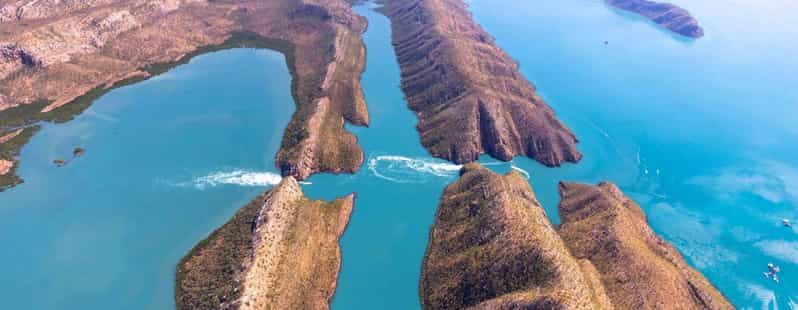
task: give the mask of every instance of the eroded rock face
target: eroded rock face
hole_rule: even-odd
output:
[[[643,211],[614,185],[609,183],[601,183],[596,186],[574,183],[561,183],[559,187],[562,200],[558,207],[562,222],[559,233],[576,258],[589,260],[596,268],[614,306],[619,309],[733,309],[733,307],[717,289],[697,271],[690,267],[676,249],[656,235],[648,225]]]
[[[441,199],[424,261],[420,286],[422,306],[426,309],[607,309],[611,307],[594,269],[589,262],[574,259],[550,223],[525,178],[515,171],[502,177],[474,163],[463,167],[460,179],[446,188]]]
[[[282,182],[241,210],[233,219],[195,247],[181,262],[178,268],[175,298],[178,309],[327,309],[336,287],[341,261],[339,240],[350,218],[354,200],[354,194],[331,202],[307,200],[294,177],[286,177]]]
[[[531,157],[548,166],[557,166],[564,162],[576,162],[582,158],[575,145],[577,141],[573,133],[558,120],[552,110],[535,92],[534,87],[519,73],[517,63],[495,44],[492,37],[473,21],[462,0],[411,0],[407,1],[387,1],[386,11],[392,22],[393,41],[402,73],[402,86],[410,108],[420,117],[418,127],[422,143],[434,156],[460,163],[475,161],[481,153],[485,153],[502,160],[509,160],[518,155]]]
[[[704,34],[703,29],[687,10],[672,4],[645,0],[606,0],[608,4],[618,8],[636,13],[641,15],[669,30],[684,36],[695,38],[701,38]]]
[[[10,172],[14,165],[14,164],[12,161],[8,160],[0,159],[0,176],[4,175]]]
[[[137,80],[162,72],[167,64],[183,60],[194,52],[212,50],[216,47],[241,47],[238,37],[257,38],[257,47],[275,48],[285,53],[293,76],[292,89],[297,109],[285,132],[276,161],[283,174],[302,179],[321,171],[338,173],[358,171],[364,156],[355,137],[344,128],[345,122],[364,126],[368,124],[368,113],[360,84],[360,77],[365,64],[365,51],[360,35],[365,28],[365,20],[352,12],[350,1],[342,0],[209,1],[197,0],[0,0],[0,127],[0,131],[29,124],[29,120],[47,118],[36,113],[54,116],[64,110],[77,113],[62,107],[81,100],[85,94],[109,88],[121,81]],[[22,118],[19,111],[6,112],[16,107],[26,113]],[[36,106],[36,109],[19,107],[23,105]]]

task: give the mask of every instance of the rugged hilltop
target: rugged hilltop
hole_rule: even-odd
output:
[[[423,266],[420,286],[422,306],[426,309],[461,309],[469,307],[495,309],[605,309],[610,307],[597,273],[590,263],[573,258],[546,216],[525,178],[515,171],[502,176],[476,164],[469,164],[462,169],[460,179],[445,189],[436,216]]]
[[[686,263],[677,250],[655,235],[648,225],[641,209],[621,193],[613,184],[602,183],[598,187],[564,182],[560,187],[563,201],[559,208],[564,221],[558,232],[553,228],[525,178],[516,172],[498,175],[477,164],[468,164],[462,169],[460,179],[444,189],[431,233],[421,275],[420,293],[424,309],[668,309],[733,309],[730,303],[700,274]]]
[[[724,297],[705,277],[688,265],[676,249],[656,235],[648,225],[646,217],[640,207],[627,197],[612,183],[601,183],[597,186],[573,183],[561,183],[559,187],[562,200],[558,207],[562,222],[560,229],[561,236],[575,257],[590,260],[598,270],[612,303],[619,309],[734,309]]]
[[[687,10],[669,3],[664,3],[645,0],[606,0],[609,5],[641,15],[669,30],[684,36],[695,38],[701,38],[704,34],[703,29]]]
[[[573,133],[558,120],[552,110],[535,92],[535,88],[518,72],[518,64],[496,45],[492,37],[473,21],[462,0],[408,0],[404,1],[387,1],[384,11],[391,19],[394,46],[402,74],[402,87],[410,108],[415,111],[419,119],[418,129],[422,143],[432,155],[459,163],[474,162],[480,154],[487,153],[496,158],[507,161],[518,155],[531,157],[548,166],[557,166],[566,161],[576,162],[582,158],[575,145],[577,141]]]
[[[312,201],[304,197],[298,183],[291,177],[286,177],[281,183],[242,209],[227,223],[197,245],[178,265],[175,289],[176,304],[178,309],[327,309],[336,287],[341,261],[339,240],[349,220],[352,211],[354,194],[331,202]]]
[[[353,135],[344,129],[345,120],[357,125],[368,125],[368,115],[359,80],[365,61],[365,51],[360,36],[366,25],[364,19],[354,14],[346,0],[277,0],[273,1],[183,0],[85,0],[63,1],[37,0],[0,0],[0,136],[42,120],[66,121],[86,108],[95,99],[110,88],[134,82],[165,71],[171,66],[188,61],[192,56],[217,49],[246,46],[276,49],[286,54],[293,77],[292,90],[297,109],[284,135],[277,162],[284,175],[291,175],[301,179],[319,171],[338,172],[355,172],[363,161],[363,154]],[[3,154],[3,162],[14,159]]]

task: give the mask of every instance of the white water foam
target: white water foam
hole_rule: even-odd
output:
[[[402,156],[387,155],[373,157],[369,160],[368,169],[376,176],[383,179],[398,183],[422,183],[428,181],[430,176],[435,177],[455,177],[462,166],[432,159],[411,158]]]
[[[512,165],[509,167],[513,170],[517,171],[523,175],[526,179],[530,179],[530,174],[525,170],[521,168],[514,165]]]
[[[282,179],[281,175],[271,172],[263,172],[237,169],[230,171],[217,171],[201,177],[197,177],[190,181],[178,183],[172,183],[172,185],[183,187],[192,187],[201,190],[222,185],[232,185],[248,187],[260,187],[273,186],[279,183]],[[306,182],[300,182],[303,184],[311,184]]]

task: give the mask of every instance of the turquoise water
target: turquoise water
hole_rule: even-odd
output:
[[[519,2],[512,0],[469,0],[474,16],[497,40],[498,44],[521,63],[522,72],[539,87],[539,92],[581,139],[579,148],[585,155],[583,162],[560,169],[548,169],[523,158],[514,163],[530,172],[533,186],[555,222],[557,201],[556,180],[573,180],[594,182],[605,179],[615,182],[644,207],[654,229],[672,243],[732,301],[740,307],[795,309],[798,297],[798,230],[782,227],[781,218],[798,219],[798,147],[793,143],[798,137],[794,116],[798,114],[798,59],[793,54],[798,45],[798,19],[793,18],[798,2],[782,0],[672,1],[689,9],[706,29],[706,37],[696,41],[679,38],[632,14],[610,9],[600,1],[576,0]],[[763,277],[768,261],[782,268],[779,285]]]
[[[678,1],[700,19],[708,34],[697,42],[679,38],[632,14],[610,9],[597,0],[534,1],[470,0],[475,17],[521,65],[522,72],[537,85],[542,95],[579,137],[584,159],[578,164],[550,170],[526,158],[503,164],[486,157],[481,161],[501,173],[515,167],[529,173],[531,182],[552,220],[556,223],[557,181],[615,181],[646,210],[654,229],[674,245],[737,305],[746,308],[794,308],[798,298],[798,231],[780,226],[782,217],[798,221],[798,148],[791,143],[798,135],[791,118],[797,111],[798,60],[791,56],[798,37],[798,22],[791,15],[798,5],[790,1]],[[264,50],[238,49],[206,54],[149,81],[111,91],[72,123],[45,126],[23,150],[20,172],[27,182],[0,195],[0,240],[6,250],[0,253],[0,291],[8,308],[59,309],[172,309],[173,268],[183,254],[247,201],[278,180],[272,160],[292,110],[289,75],[282,55]],[[419,144],[415,115],[407,109],[399,84],[400,74],[390,42],[389,21],[366,4],[355,8],[371,22],[364,38],[369,53],[363,85],[371,116],[370,128],[352,127],[366,153],[366,162],[357,175],[314,175],[303,188],[310,197],[329,199],[357,191],[354,213],[342,240],[343,264],[333,308],[418,309],[418,276],[429,229],[442,188],[456,178],[458,166],[430,158]],[[51,159],[68,156],[76,145],[87,149],[86,155],[59,169],[50,164]],[[782,266],[780,285],[762,277],[769,261]]]
[[[273,158],[294,107],[290,91],[290,77],[283,54],[265,50],[235,49],[203,55],[162,75],[140,83],[111,91],[73,122],[57,125],[47,124],[22,151],[19,173],[27,182],[0,194],[0,276],[0,294],[4,309],[173,309],[174,266],[188,250],[276,179]],[[57,157],[70,158],[73,147],[85,147],[86,154],[59,169],[50,163]]]

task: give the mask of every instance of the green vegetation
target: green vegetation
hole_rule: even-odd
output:
[[[0,159],[15,161],[14,166],[6,175],[0,175],[0,192],[23,182],[23,181],[20,177],[16,175],[16,171],[18,164],[14,159],[18,156],[21,149],[40,128],[40,126],[36,125],[27,127],[17,136],[4,143],[0,144]],[[14,131],[15,130],[10,130],[6,131],[0,131],[0,136],[3,136]]]
[[[194,57],[211,52],[234,48],[256,48],[271,49],[283,53],[286,58],[292,78],[292,91],[295,95],[299,87],[296,82],[294,48],[290,42],[283,40],[267,38],[251,32],[238,32],[233,34],[222,44],[202,47],[181,57],[178,61],[153,64],[140,69],[149,73],[149,77],[138,76],[118,81],[110,87],[98,86],[68,103],[51,111],[44,113],[39,112],[52,102],[47,100],[41,100],[0,111],[0,136],[22,127],[28,128],[20,136],[6,143],[0,144],[0,159],[13,160],[19,155],[19,151],[39,128],[36,124],[43,121],[62,123],[70,121],[87,109],[93,102],[111,90],[136,83],[166,72],[172,68],[187,63]],[[22,183],[22,179],[15,174],[16,167],[7,174],[0,177],[0,191]],[[296,133],[303,134],[300,129],[296,129]]]

